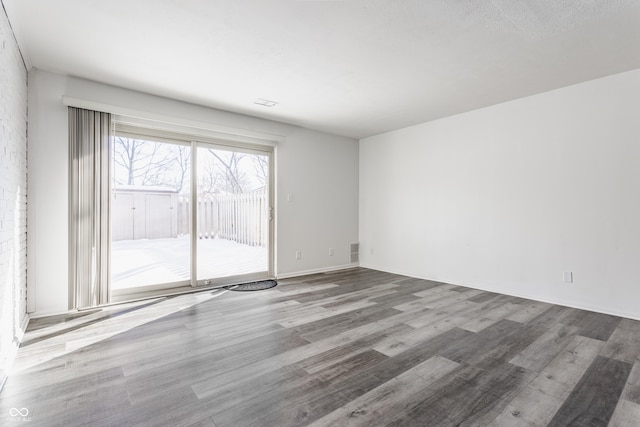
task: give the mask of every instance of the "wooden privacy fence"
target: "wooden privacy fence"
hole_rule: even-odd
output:
[[[198,199],[198,220],[197,229],[199,239],[217,238],[231,240],[241,244],[253,246],[266,246],[268,237],[268,203],[266,190],[259,190],[251,193],[209,196]],[[186,197],[179,197],[177,209],[178,234],[189,234],[189,208],[190,200]]]

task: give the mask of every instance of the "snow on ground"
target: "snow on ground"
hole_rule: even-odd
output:
[[[176,238],[129,240],[111,242],[111,288],[117,289],[190,280],[190,240],[188,235]],[[264,271],[268,269],[268,255],[267,248],[243,245],[232,241],[221,239],[198,239],[198,279],[209,279]]]

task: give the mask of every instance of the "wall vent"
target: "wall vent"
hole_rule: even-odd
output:
[[[359,244],[357,243],[352,243],[350,246],[350,261],[351,263],[355,263],[359,262]]]

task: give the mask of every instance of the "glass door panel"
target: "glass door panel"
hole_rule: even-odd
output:
[[[111,290],[116,291],[167,284],[189,284],[191,278],[190,209],[191,146],[116,135],[112,141],[111,265]]]
[[[269,153],[259,154],[200,144],[197,149],[197,275],[198,284],[210,284],[214,279],[235,276],[249,277],[250,275],[262,273],[265,279],[269,269],[269,200]]]

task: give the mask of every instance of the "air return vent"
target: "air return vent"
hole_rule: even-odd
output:
[[[352,243],[350,246],[350,261],[351,263],[355,263],[359,262],[359,244],[357,243]]]

